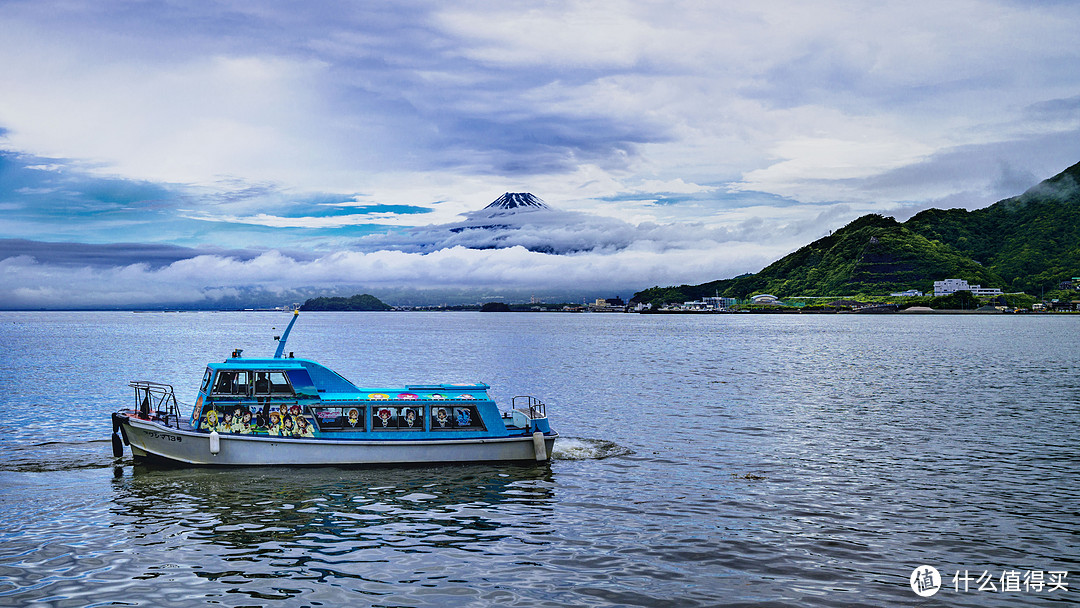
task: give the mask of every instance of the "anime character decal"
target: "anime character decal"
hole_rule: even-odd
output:
[[[402,414],[400,418],[400,428],[422,429],[423,425],[416,408],[401,408]]]
[[[461,403],[433,404],[429,405],[392,403],[364,406],[315,407],[309,411],[297,403],[266,405],[265,401],[261,409],[245,404],[231,404],[226,407],[207,405],[198,428],[223,434],[246,435],[262,435],[272,437],[316,437],[328,432],[341,431],[363,432],[367,424],[370,431],[482,430],[486,428],[481,419],[476,405]]]
[[[210,409],[205,414],[201,426],[208,431],[217,431],[219,418],[217,410]]]
[[[462,427],[471,426],[471,414],[468,408],[455,408],[457,426]]]
[[[394,417],[390,408],[384,408],[379,408],[375,411],[375,415],[373,417],[373,429],[384,428],[389,428],[394,426]]]
[[[453,421],[450,417],[447,408],[438,408],[433,411],[432,420],[432,429],[441,428],[453,428]]]
[[[216,431],[221,434],[260,435],[275,437],[314,437],[317,428],[310,418],[302,414],[302,408],[298,405],[289,406],[282,404],[279,409],[271,409],[265,417],[243,406],[219,409],[211,407],[203,415],[199,428],[209,431]]]
[[[272,410],[269,414],[269,420],[267,428],[267,434],[270,436],[281,436],[283,431],[282,418],[280,412],[276,410]]]
[[[247,408],[241,407],[237,407],[234,411],[232,417],[232,423],[229,431],[235,434],[251,434],[252,430],[251,425],[252,413]]]
[[[296,426],[293,437],[314,437],[314,432],[307,418],[303,416],[296,416]]]
[[[196,428],[200,428],[200,420],[199,416],[202,409],[203,396],[200,394],[197,399],[192,411],[190,419],[192,425]]]
[[[459,428],[457,429],[482,429],[483,426],[474,407],[469,406],[467,407],[448,407],[432,408],[431,423],[431,430]]]

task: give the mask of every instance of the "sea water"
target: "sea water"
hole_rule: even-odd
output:
[[[527,313],[302,313],[285,350],[318,360],[362,386],[484,381],[501,404],[520,394],[542,398],[560,438],[550,463],[535,465],[461,465],[376,468],[272,467],[209,469],[149,467],[110,455],[110,411],[135,405],[129,379],[172,383],[181,401],[191,402],[207,362],[224,360],[235,347],[250,355],[270,355],[289,313],[32,312],[0,316],[0,606],[534,606],[907,605],[992,606],[1075,604],[1080,580],[1080,316],[728,315],[690,316]],[[921,587],[925,565],[939,572],[936,588]]]

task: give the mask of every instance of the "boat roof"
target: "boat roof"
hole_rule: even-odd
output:
[[[424,396],[415,393],[420,392],[439,395],[436,399],[470,399],[487,400],[486,391],[491,387],[485,383],[454,383],[411,385],[400,387],[383,387],[379,388],[359,387],[336,372],[315,361],[301,358],[282,358],[232,357],[220,363],[209,363],[208,367],[216,371],[276,371],[305,370],[318,391],[321,400],[395,400],[402,398],[426,400]],[[474,391],[482,394],[473,396]]]
[[[309,360],[294,358],[274,358],[232,357],[220,363],[211,362],[208,366],[213,369],[246,370],[273,370],[296,369],[304,367],[303,362],[311,363],[324,367],[319,364]]]

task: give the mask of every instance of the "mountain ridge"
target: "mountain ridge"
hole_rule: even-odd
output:
[[[757,293],[769,293],[781,297],[804,296],[874,295],[911,289],[931,292],[934,280],[962,278],[985,287],[997,287],[1007,291],[1046,290],[1080,273],[1080,162],[1015,197],[1004,199],[982,209],[927,209],[902,223],[890,217],[873,214],[862,216],[840,229],[777,260],[757,273],[695,285],[650,288],[635,294],[633,301],[659,303],[693,300],[715,295],[744,298]]]

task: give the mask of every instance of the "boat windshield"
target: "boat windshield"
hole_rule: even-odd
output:
[[[246,370],[220,370],[217,375],[213,388],[212,394],[216,396],[274,396],[295,397],[295,392],[285,371],[261,370],[252,371]]]
[[[213,394],[218,395],[247,395],[247,388],[249,384],[248,371],[219,371],[213,386]]]
[[[262,372],[256,371],[254,374],[253,386],[254,390],[253,394],[257,396],[278,395],[293,397],[295,394],[288,378],[284,372],[280,371],[270,371]]]

